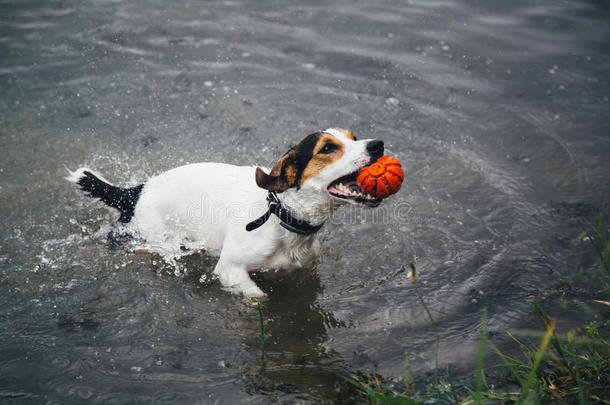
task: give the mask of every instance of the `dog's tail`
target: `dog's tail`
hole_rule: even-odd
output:
[[[80,168],[72,172],[65,179],[76,184],[88,196],[94,198],[98,198],[109,206],[118,209],[121,214],[119,221],[123,223],[128,223],[133,217],[136,204],[139,198],[144,184],[129,188],[122,188],[113,185],[102,177],[102,176],[87,168]]]

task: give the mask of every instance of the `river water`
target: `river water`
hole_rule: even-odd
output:
[[[408,278],[408,263],[417,263],[417,285],[439,327],[439,363],[455,380],[472,376],[482,314],[486,310],[490,335],[501,347],[510,346],[503,331],[539,327],[531,306],[583,263],[588,269],[587,246],[577,239],[582,225],[601,211],[608,213],[610,160],[610,7],[604,1],[370,1],[305,2],[77,1],[0,1],[0,342],[0,398],[22,403],[253,403],[347,401],[350,394],[339,375],[360,372],[378,373],[388,381],[403,379],[405,347],[415,379],[424,385],[433,369],[434,330]],[[175,269],[157,255],[109,245],[106,235],[117,215],[78,193],[64,178],[67,169],[88,165],[119,185],[135,185],[160,172],[189,162],[208,161],[269,165],[302,136],[330,126],[351,128],[359,138],[383,138],[390,153],[402,160],[407,178],[402,190],[374,211],[344,207],[321,232],[323,252],[317,265],[297,272],[257,274],[256,279],[271,298],[261,307],[264,329],[264,359],[260,342],[259,312],[225,291],[210,275],[216,259],[198,253],[184,258]]]

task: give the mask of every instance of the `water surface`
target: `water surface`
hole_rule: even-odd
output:
[[[433,370],[433,329],[411,286],[405,267],[413,260],[418,266],[418,285],[440,328],[440,363],[457,379],[471,376],[482,311],[487,308],[490,334],[505,347],[504,331],[538,326],[531,305],[560,282],[550,268],[566,276],[576,270],[588,248],[579,241],[580,223],[609,208],[609,8],[604,1],[381,1],[298,2],[32,1],[0,1],[0,235],[0,397],[26,403],[216,403],[348,400],[349,391],[336,392],[340,374],[366,370],[397,380],[404,376],[404,347],[408,347],[413,375],[423,383]],[[373,212],[344,207],[320,234],[324,248],[318,264],[301,272],[260,274],[255,277],[271,299],[264,305],[265,359],[261,360],[257,311],[221,289],[217,281],[198,282],[213,269],[216,259],[197,254],[180,261],[181,277],[158,256],[109,246],[105,237],[117,215],[78,193],[63,178],[67,167],[91,166],[119,185],[135,185],[160,172],[188,162],[209,161],[268,165],[304,135],[332,126],[351,128],[359,138],[379,137],[404,164],[407,179],[402,191]]]

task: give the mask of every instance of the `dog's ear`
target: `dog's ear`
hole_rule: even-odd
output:
[[[258,186],[269,191],[282,192],[295,185],[296,179],[295,152],[294,150],[290,150],[278,160],[271,170],[269,174],[267,174],[259,167],[256,168],[255,178]]]

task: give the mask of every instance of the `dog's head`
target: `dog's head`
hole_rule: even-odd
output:
[[[334,202],[348,202],[359,206],[372,207],[376,206],[382,201],[363,192],[356,182],[356,177],[359,170],[377,160],[384,152],[384,145],[382,141],[373,139],[357,140],[351,131],[337,128],[332,128],[306,136],[279,159],[268,175],[259,166],[256,170],[256,182],[258,186],[270,191],[282,192],[292,188],[318,192]]]

